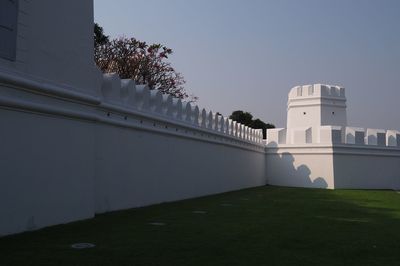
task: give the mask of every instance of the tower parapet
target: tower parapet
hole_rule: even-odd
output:
[[[296,86],[292,88],[290,92],[289,93],[289,100],[293,100],[302,98],[307,97],[323,97],[339,99],[345,99],[345,88],[341,87],[342,86],[337,86],[322,84],[312,84],[310,85]]]

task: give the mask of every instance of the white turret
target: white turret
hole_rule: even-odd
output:
[[[287,127],[288,129],[292,128],[311,127],[327,125],[340,126],[347,126],[346,104],[345,89],[338,86],[334,86],[318,84],[311,85],[297,86],[291,89],[288,96]]]

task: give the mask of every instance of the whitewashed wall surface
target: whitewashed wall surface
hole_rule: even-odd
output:
[[[8,234],[91,217],[96,213],[135,207],[262,185],[266,183],[264,172],[265,157],[261,131],[246,127],[222,116],[182,101],[135,83],[131,80],[122,80],[115,74],[104,74],[100,97],[94,100],[74,95],[43,93],[35,87],[46,88],[46,84],[37,84],[16,76],[13,81],[8,74],[5,80],[0,73],[0,121],[3,126],[0,135],[1,148],[0,153],[0,207],[2,214],[0,225],[0,234]]]

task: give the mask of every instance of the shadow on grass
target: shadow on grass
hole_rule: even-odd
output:
[[[399,250],[400,246],[400,195],[390,191],[375,191],[329,190],[265,187],[260,187],[206,197],[99,215],[95,219],[47,228],[38,231],[0,238],[0,265],[323,265],[397,265],[400,260]],[[69,245],[81,242],[95,243],[95,248],[80,250],[72,250]],[[164,222],[165,226],[151,226],[150,222]],[[194,210],[205,210],[206,214],[193,213]],[[231,206],[220,206],[226,203]]]

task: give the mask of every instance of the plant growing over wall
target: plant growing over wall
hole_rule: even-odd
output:
[[[173,52],[171,49],[161,44],[151,44],[132,38],[121,37],[116,39],[108,40],[108,36],[105,36],[101,27],[97,29],[96,35],[96,23],[95,25],[95,61],[98,67],[105,73],[118,73],[121,78],[129,78],[134,80],[139,84],[147,84],[152,89],[157,89],[164,93],[170,94],[178,98],[185,99],[189,98],[190,101],[196,101],[198,97],[189,96],[184,87],[185,81],[181,73],[177,72],[167,60]]]

